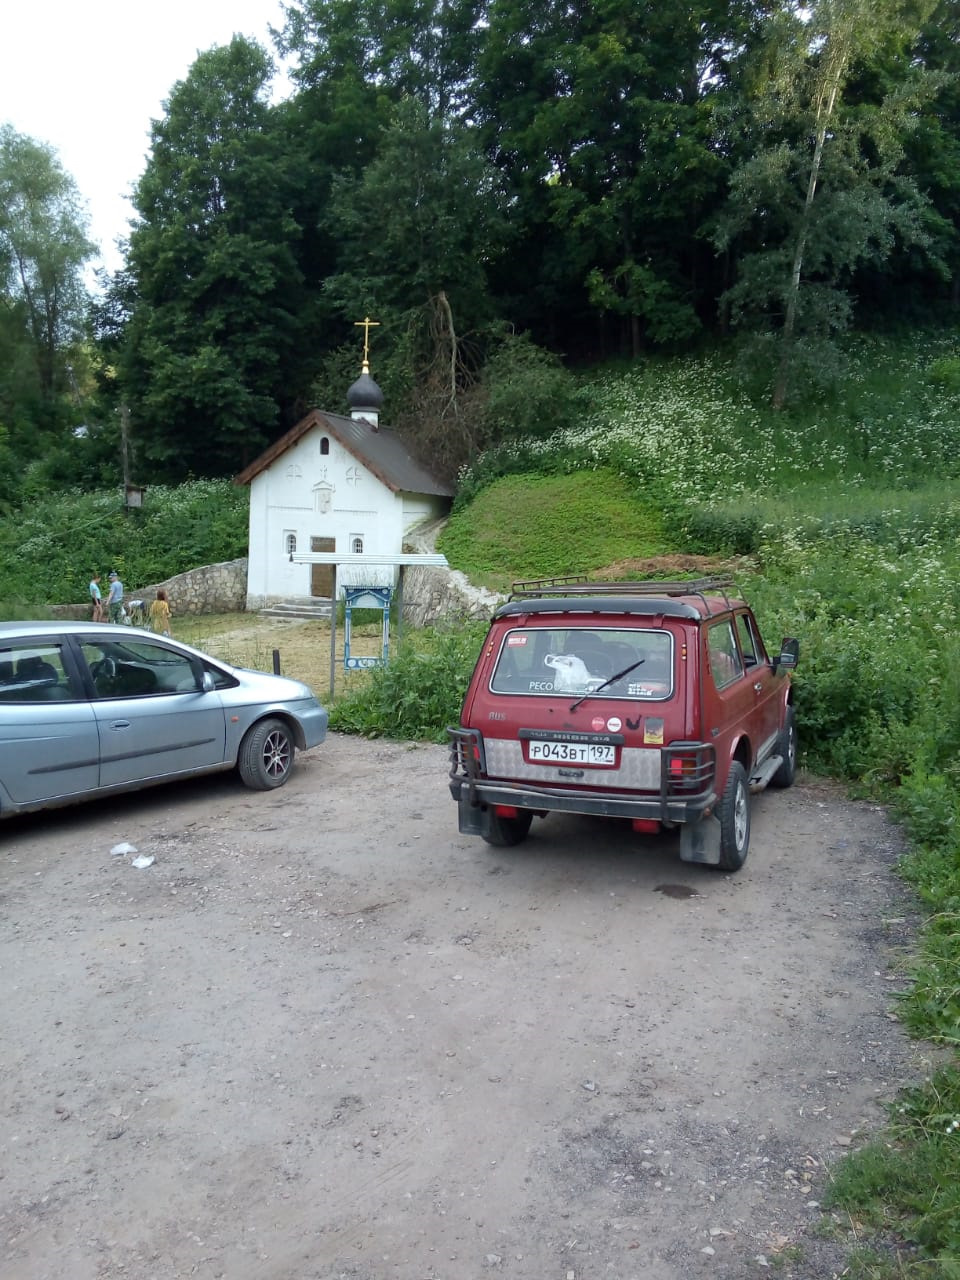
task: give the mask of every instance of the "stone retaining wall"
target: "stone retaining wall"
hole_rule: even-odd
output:
[[[474,586],[463,574],[455,570],[431,567],[413,567],[405,569],[403,588],[403,624],[422,627],[453,618],[489,618],[497,606],[506,598]]]
[[[247,559],[241,559],[197,568],[175,576],[163,582],[134,587],[124,583],[125,603],[142,598],[147,604],[155,598],[157,589],[163,587],[168,595],[174,620],[179,616],[244,612],[247,604]],[[421,628],[452,617],[487,618],[505,598],[474,586],[460,571],[431,567],[410,567],[404,573],[403,624]],[[82,620],[90,617],[89,603],[52,606],[54,616]],[[101,585],[105,601],[109,585],[105,580]]]
[[[149,604],[156,596],[157,589],[162,588],[167,592],[173,617],[191,615],[232,613],[245,611],[247,575],[247,558],[204,566],[177,575],[162,582],[132,588],[128,583],[124,583],[124,599],[128,606],[131,600],[142,599]],[[79,619],[90,617],[90,604],[53,606],[55,616]],[[109,583],[104,580],[101,584],[104,602],[108,593]]]

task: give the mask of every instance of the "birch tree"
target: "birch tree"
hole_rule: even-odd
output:
[[[853,77],[874,58],[907,49],[933,5],[931,0],[819,0],[810,6],[786,8],[768,20],[766,39],[755,54],[752,85],[745,85],[748,107],[743,119],[752,147],[732,175],[729,200],[713,231],[717,246],[734,254],[739,278],[723,297],[733,323],[751,324],[778,340],[771,403],[783,408],[791,385],[799,342],[829,340],[849,324],[853,302],[846,288],[855,269],[865,262],[882,262],[898,243],[923,243],[922,195],[900,171],[904,140],[925,87],[921,72],[909,75],[878,100],[849,99]]]

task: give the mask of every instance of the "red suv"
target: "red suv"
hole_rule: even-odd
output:
[[[680,858],[734,872],[745,863],[750,842],[750,794],[768,785],[790,787],[795,777],[797,742],[789,670],[797,665],[799,642],[785,638],[777,657],[769,658],[750,607],[728,594],[726,578],[681,582],[588,583],[580,578],[516,584],[510,601],[497,609],[467,690],[458,727],[449,730],[452,739],[451,792],[458,804],[460,832],[479,835],[494,846],[516,845],[527,837],[533,818],[557,811],[629,819],[639,833],[681,827]]]

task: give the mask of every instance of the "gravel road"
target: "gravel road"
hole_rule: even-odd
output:
[[[815,779],[755,798],[751,859],[738,875],[680,864],[675,837],[641,840],[624,827],[557,815],[517,850],[495,850],[457,833],[445,749],[332,737],[302,758],[287,788],[252,794],[229,775],[6,823],[0,828],[2,1162],[0,1166],[0,1275],[5,1280],[441,1280],[501,1275],[519,1280],[729,1280],[773,1274],[806,1279],[839,1275],[846,1232],[825,1230],[819,1203],[832,1163],[882,1122],[881,1104],[926,1068],[891,1013],[913,927],[910,903],[892,870],[902,846],[884,814]],[[144,870],[110,851],[121,840],[157,860]]]

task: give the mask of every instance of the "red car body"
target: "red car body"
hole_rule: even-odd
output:
[[[565,580],[545,584],[517,584],[513,598],[496,611],[474,671],[452,739],[451,791],[458,804],[460,829],[500,846],[517,844],[528,835],[533,817],[560,811],[629,819],[641,833],[680,826],[682,859],[735,871],[744,864],[749,846],[751,793],[771,784],[789,787],[795,775],[797,741],[789,673],[799,657],[797,641],[785,639],[775,659],[768,654],[749,605],[728,593],[726,580],[708,579],[692,582],[589,583]]]

